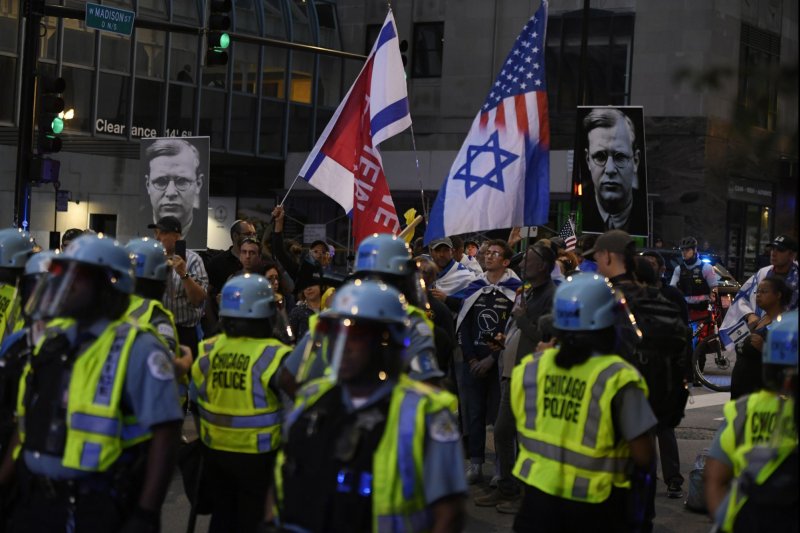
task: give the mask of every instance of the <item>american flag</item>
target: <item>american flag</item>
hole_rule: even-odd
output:
[[[575,249],[577,243],[577,239],[572,222],[569,218],[562,227],[559,232],[559,236],[564,240],[566,247],[566,251],[571,251]]]
[[[546,0],[540,9],[526,24],[518,37],[492,87],[481,109],[480,125],[484,127],[492,120],[498,129],[505,129],[507,119],[516,120],[516,129],[520,132],[527,132],[545,145],[549,145],[549,134],[544,62],[544,40],[546,27],[547,5]]]

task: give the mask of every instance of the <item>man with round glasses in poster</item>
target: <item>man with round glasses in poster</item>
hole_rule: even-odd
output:
[[[201,206],[201,193],[205,179],[205,165],[201,164],[201,152],[193,141],[208,142],[207,138],[158,138],[143,149],[144,160],[145,186],[151,202],[153,222],[156,222],[166,216],[174,216],[180,221],[182,230],[181,239],[190,240],[190,246],[205,247],[206,243],[205,229],[202,223],[206,213],[199,211]],[[195,211],[199,212],[196,227],[202,233],[195,235],[198,231],[192,231]]]
[[[581,123],[586,137],[584,149],[585,162],[591,181],[583,179],[583,231],[601,233],[611,229],[622,229],[633,235],[647,235],[647,209],[646,180],[644,174],[644,162],[643,133],[637,136],[637,131],[643,132],[642,108],[625,108],[638,119],[639,127],[635,126],[631,117],[617,107],[579,108],[586,114]],[[640,176],[640,163],[642,171]]]

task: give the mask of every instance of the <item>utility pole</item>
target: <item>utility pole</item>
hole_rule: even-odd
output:
[[[32,157],[33,137],[33,131],[37,78],[37,68],[39,41],[39,32],[44,6],[44,0],[20,0],[22,4],[21,12],[25,17],[23,46],[21,91],[19,103],[19,115],[18,144],[16,171],[14,222],[16,227],[26,230],[30,230],[30,211],[31,191],[30,166]]]

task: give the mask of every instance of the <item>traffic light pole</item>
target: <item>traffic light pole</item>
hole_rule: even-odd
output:
[[[36,73],[39,39],[39,27],[41,22],[44,0],[22,0],[23,8],[22,12],[25,17],[22,68],[21,92],[19,103],[19,114],[18,145],[16,171],[14,222],[16,227],[29,231],[30,223],[31,190],[30,165],[33,154],[33,126],[37,79]]]

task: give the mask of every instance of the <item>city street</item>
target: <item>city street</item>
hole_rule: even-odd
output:
[[[667,499],[666,488],[659,475],[656,503],[655,533],[679,532],[684,533],[708,533],[712,522],[704,515],[686,510],[684,506],[685,494],[688,487],[688,478],[697,454],[709,446],[722,417],[722,406],[729,397],[729,393],[716,393],[700,388],[693,388],[682,424],[676,430],[681,458],[681,472],[686,480],[684,484],[684,497],[680,499]],[[499,514],[492,508],[480,508],[472,504],[471,498],[479,494],[483,489],[479,487],[471,487],[470,498],[466,506],[468,516],[466,533],[493,533],[510,531],[514,516]],[[162,530],[169,533],[185,531],[189,510],[188,502],[184,494],[180,476],[176,475],[171,485],[162,513]],[[208,526],[208,516],[198,516],[196,531],[206,531]],[[192,422],[187,420],[186,428],[187,437],[194,438],[195,434]],[[493,465],[487,464],[483,470],[487,481],[491,476]],[[487,447],[493,452],[492,437],[489,433]]]

